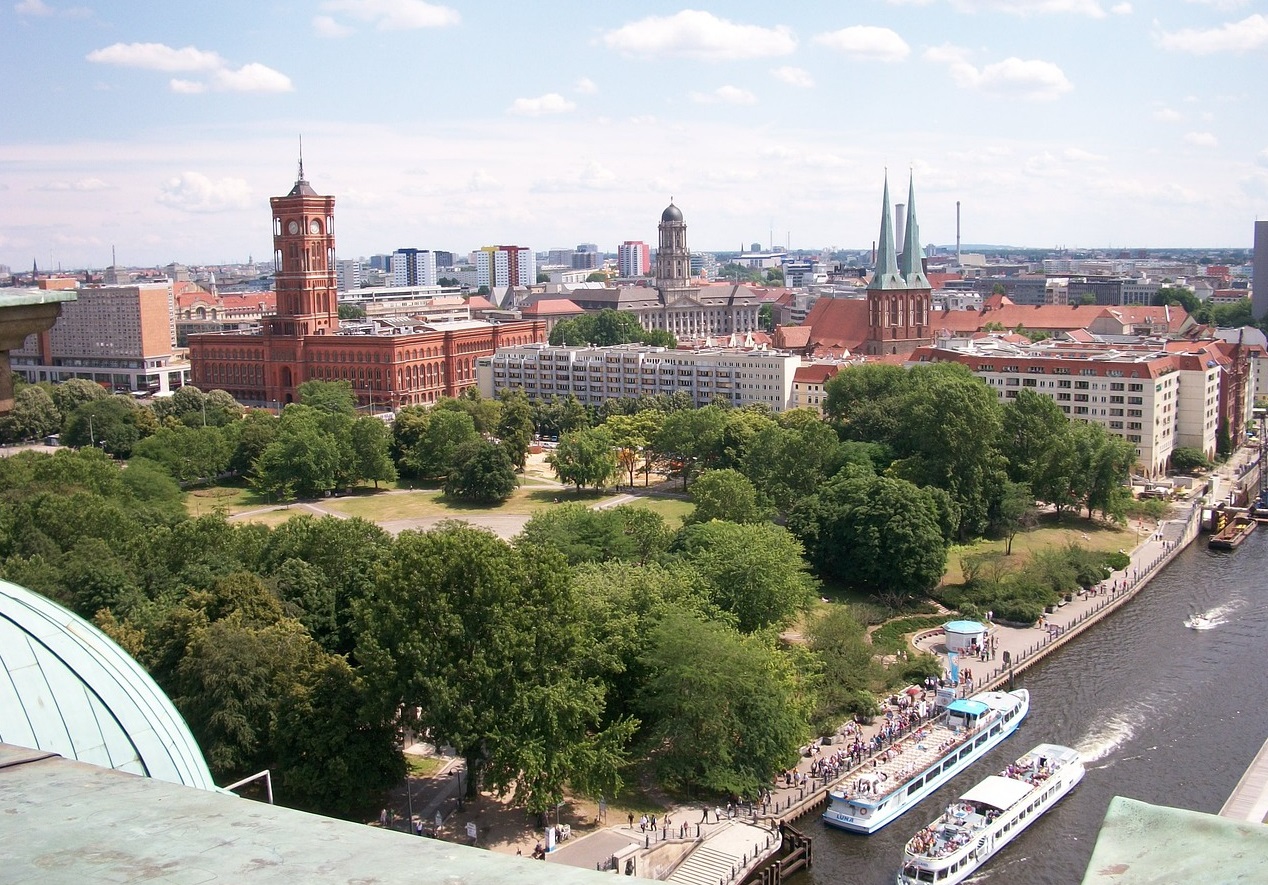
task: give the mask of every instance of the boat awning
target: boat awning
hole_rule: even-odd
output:
[[[987,778],[961,797],[964,802],[982,803],[1001,810],[1006,809],[1030,792],[1033,788],[1030,784],[1016,779],[995,775]]]
[[[962,715],[977,716],[985,715],[990,709],[989,705],[983,702],[971,699],[958,699],[951,702],[948,706],[948,710],[952,713],[957,713]]]

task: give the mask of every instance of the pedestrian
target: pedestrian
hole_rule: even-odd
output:
[[[702,818],[701,823],[707,823],[708,819],[708,809],[706,805],[702,810]]]
[[[640,832],[646,832],[648,824],[648,819],[647,815],[643,815],[640,820]]]
[[[632,831],[634,823],[634,816],[632,812],[629,812],[628,817],[629,826]]]

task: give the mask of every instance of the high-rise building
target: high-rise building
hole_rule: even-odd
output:
[[[393,253],[390,260],[390,284],[395,287],[406,286],[432,286],[437,284],[436,257],[432,251],[413,248],[400,248]]]
[[[363,262],[358,259],[342,259],[337,261],[336,268],[336,284],[338,292],[345,292],[354,291],[361,288],[363,280]]]
[[[1259,320],[1268,314],[1268,220],[1256,220],[1254,234],[1252,311],[1254,319]]]
[[[650,250],[647,244],[641,241],[635,241],[627,240],[618,247],[618,275],[622,277],[636,277],[649,275],[650,270]]]
[[[12,368],[31,382],[69,380],[75,378],[91,380],[111,389],[165,392],[181,387],[189,378],[190,364],[176,354],[175,303],[172,281],[78,288],[78,300],[64,303],[61,316],[50,330],[27,338],[22,347],[10,352]]]
[[[536,262],[534,252],[528,247],[500,245],[483,247],[475,253],[477,277],[477,286],[486,286],[489,290],[502,289],[508,286],[528,286],[536,283]]]

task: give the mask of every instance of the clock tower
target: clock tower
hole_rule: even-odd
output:
[[[267,328],[270,335],[300,338],[307,336],[334,334],[339,329],[335,273],[335,248],[333,232],[334,197],[318,195],[305,179],[301,157],[296,183],[287,195],[269,199],[272,208],[276,302],[276,315],[269,318]]]

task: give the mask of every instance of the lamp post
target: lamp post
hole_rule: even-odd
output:
[[[455,776],[455,781],[457,785],[457,808],[460,812],[464,808],[463,783],[463,778],[464,768],[458,767],[450,774]]]
[[[88,418],[89,422],[90,434],[90,445],[95,447],[95,436],[93,426],[93,415],[89,414]]]

